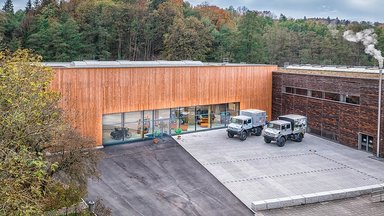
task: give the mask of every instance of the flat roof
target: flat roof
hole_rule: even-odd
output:
[[[358,78],[375,79],[379,78],[379,74],[380,70],[374,67],[358,67],[336,66],[327,66],[307,65],[290,65],[283,68],[278,68],[278,70],[273,72],[300,74],[311,75],[326,76],[343,77]]]
[[[182,67],[205,66],[271,66],[273,65],[259,64],[251,64],[241,63],[237,64],[231,63],[213,63],[197,61],[186,60],[180,61],[167,61],[163,60],[151,61],[131,61],[127,60],[107,61],[85,60],[83,61],[61,62],[43,62],[43,65],[46,66],[56,68],[123,68],[146,67]]]
[[[287,115],[279,116],[278,118],[282,117],[283,118],[289,118],[294,120],[306,118],[306,116],[299,115],[295,114],[289,114]],[[285,119],[281,119],[279,120],[283,120]]]

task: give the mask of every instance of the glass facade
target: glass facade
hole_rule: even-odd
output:
[[[169,135],[170,133],[170,110],[168,109],[164,109],[160,110],[154,110],[154,130],[153,135],[155,136],[159,136],[161,137],[165,135]]]
[[[123,126],[122,121],[122,114],[111,114],[109,115],[104,115],[103,118],[103,129],[102,127],[103,133],[103,143],[106,144],[111,144],[123,142],[125,137],[124,136]]]
[[[240,103],[221,104],[186,107],[182,107],[167,109],[142,111],[103,115],[103,145],[108,145],[122,143],[150,138],[159,137],[166,135],[175,135],[177,129],[181,130],[181,133],[186,133],[224,127],[228,125],[231,117],[239,114]]]
[[[124,124],[124,128],[128,130],[129,136],[128,140],[126,140],[124,141],[137,140],[142,138],[143,129],[142,131],[142,119],[143,117],[142,112],[130,112],[128,113],[124,113],[124,121],[123,119]]]

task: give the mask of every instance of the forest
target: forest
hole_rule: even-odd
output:
[[[384,50],[384,25],[380,23],[360,22],[326,18],[308,18],[296,19],[288,18],[282,14],[278,16],[269,11],[257,11],[244,8],[221,8],[207,3],[195,6],[182,0],[26,0],[25,9],[15,11],[12,0],[6,0],[0,14],[0,50],[14,51],[20,48],[27,48],[42,56],[44,61],[109,60],[198,60],[208,62],[219,62],[271,64],[304,64],[374,66],[378,63],[371,57],[365,54],[363,45],[349,42],[343,39],[343,32],[347,30],[359,31],[368,28],[373,28],[378,38],[378,50]]]

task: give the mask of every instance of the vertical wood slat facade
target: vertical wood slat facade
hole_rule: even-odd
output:
[[[270,119],[272,112],[272,72],[278,67],[267,65],[238,65],[234,66],[191,66],[169,67],[133,67],[111,68],[53,68],[56,73],[52,87],[63,95],[62,106],[67,109],[74,110],[76,115],[75,127],[84,135],[95,139],[98,145],[102,145],[102,115],[106,114],[180,107],[240,102],[240,109],[256,108],[266,110]]]

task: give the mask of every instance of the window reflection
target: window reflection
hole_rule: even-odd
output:
[[[130,112],[128,113],[124,113],[124,128],[126,128],[131,135],[128,140],[128,141],[133,140],[137,140],[142,138],[142,112]]]
[[[212,105],[212,111],[211,111],[214,117],[214,118],[211,119],[212,123],[212,128],[224,127],[227,124],[229,124],[230,117],[230,113],[226,111],[226,104],[222,104],[218,105]]]
[[[122,123],[122,115],[121,113],[119,114],[112,114],[104,115],[103,118],[103,131],[102,135],[104,144],[111,144],[118,143],[124,141],[124,134],[125,134],[122,129],[123,128]]]
[[[211,122],[215,119],[215,115],[212,113],[211,112],[211,107],[209,106],[197,106],[196,109],[196,130],[204,130],[210,128],[211,128]]]
[[[104,145],[126,142],[144,139],[148,138],[161,137],[165,135],[172,135],[176,134],[176,129],[181,130],[181,133],[184,133],[223,127],[229,124],[230,117],[239,114],[240,103],[237,103],[210,105],[186,107],[132,112],[113,114],[107,114],[103,115],[103,123],[102,140]]]
[[[153,133],[154,137],[161,137],[165,135],[169,135],[170,123],[170,110],[168,109],[165,109],[161,110],[155,110],[154,113],[154,131]]]

